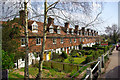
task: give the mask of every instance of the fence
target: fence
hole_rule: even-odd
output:
[[[109,51],[107,51],[107,52],[104,56],[104,54],[100,57],[98,59],[96,65],[92,68],[94,69],[88,68],[86,70],[86,76],[84,80],[87,80],[89,78],[92,80],[93,78],[93,72],[98,66],[98,75],[102,74],[101,73],[101,69],[105,67],[104,66],[105,60],[104,60],[107,55],[107,58],[109,58],[109,54],[111,54],[114,47],[113,45],[112,49],[111,47]]]

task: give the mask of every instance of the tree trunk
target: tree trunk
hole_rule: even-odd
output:
[[[24,27],[25,31],[25,38],[26,52],[25,59],[25,63],[24,76],[24,80],[29,80],[29,76],[28,67],[28,55],[29,51],[28,44],[28,20],[27,22],[28,18],[28,14],[26,13],[28,13],[27,8],[27,4],[26,0],[25,0],[24,4],[25,16],[25,26],[24,24],[25,28]]]
[[[17,63],[17,70],[18,68],[18,60],[16,61]]]
[[[46,35],[47,21],[47,0],[45,0],[44,5],[45,9],[44,10],[44,20],[43,33],[43,37],[42,50],[41,54],[38,56],[40,56],[39,65],[39,71],[37,76],[36,79],[37,80],[41,79],[42,78],[41,74],[42,76],[42,68],[43,62],[43,58],[45,47]]]

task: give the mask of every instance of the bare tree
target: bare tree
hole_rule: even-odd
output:
[[[30,19],[43,16],[44,18],[43,38],[42,51],[40,55],[39,66],[39,71],[36,79],[40,79],[41,77],[42,72],[43,56],[45,47],[46,35],[47,19],[47,17],[51,16],[57,19],[57,22],[55,23],[60,23],[62,24],[60,20],[63,20],[63,22],[65,21],[70,22],[73,27],[77,24],[84,26],[82,27],[87,27],[91,25],[96,24],[96,23],[99,19],[100,14],[102,13],[102,9],[100,9],[98,13],[97,12],[96,16],[93,16],[92,11],[92,3],[86,2],[60,2],[58,1],[52,4],[47,7],[47,4],[51,4],[46,2],[48,1],[46,0],[45,0],[44,5],[44,16],[43,14],[39,14],[37,11],[36,9],[36,11],[33,9],[31,9],[36,15],[31,18]],[[27,61],[28,59],[26,56],[26,61],[24,62],[26,62],[25,67],[26,65],[25,70],[25,78],[27,79],[29,78],[28,67]],[[28,36],[27,32],[29,31],[25,30],[26,34],[25,33],[26,37],[25,36],[26,40],[26,55],[27,57],[28,55],[28,42],[27,44],[28,40]],[[80,14],[84,14],[85,17],[82,19],[79,18],[82,17],[78,15],[75,17],[76,14],[73,13],[79,13],[80,11]],[[26,19],[26,27],[25,27],[27,30],[27,14],[26,15],[25,13]],[[24,6],[25,9],[26,14],[27,12],[26,13],[27,10],[27,6]],[[56,12],[58,12],[57,16],[56,13]],[[8,16],[8,17],[12,17],[10,16],[12,15]],[[75,18],[78,17],[77,19]],[[27,4],[26,2],[25,4]],[[4,18],[6,18],[5,16]],[[75,15],[72,15],[73,14]],[[86,20],[87,19],[89,20]]]
[[[26,52],[25,59],[25,63],[24,76],[24,80],[29,80],[29,76],[28,65],[28,56],[29,52],[28,41],[28,13],[27,4],[26,0],[25,0],[24,4],[25,18],[25,23],[24,28],[25,34],[25,38]]]
[[[113,24],[110,28],[110,26],[106,27],[106,30],[105,31],[109,37],[112,43],[116,43],[119,37],[120,32],[118,27],[117,24]]]

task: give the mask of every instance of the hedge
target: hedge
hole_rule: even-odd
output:
[[[43,66],[50,68],[55,69],[59,71],[63,71],[68,72],[74,71],[72,70],[78,71],[79,65],[75,64],[64,63],[51,61],[44,61]]]
[[[93,55],[88,55],[85,62],[87,63],[92,61],[93,59]]]
[[[63,53],[59,56],[62,56],[65,60],[68,56],[67,53],[64,51],[61,52]]]
[[[84,50],[96,50],[96,47],[83,47]]]

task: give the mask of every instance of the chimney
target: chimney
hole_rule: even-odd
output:
[[[76,25],[75,26],[75,31],[74,31],[77,35],[78,29],[78,27],[80,26]]]
[[[67,22],[66,21],[65,26],[66,29],[69,28],[69,23]]]
[[[85,31],[85,27],[82,27],[82,31]]]
[[[75,30],[78,30],[78,27],[80,26],[76,25],[75,26]]]
[[[82,35],[85,35],[85,27],[82,27]]]
[[[93,30],[91,30],[91,33],[93,33]]]
[[[48,23],[49,25],[54,24],[54,18],[49,17],[48,19]]]
[[[21,25],[25,25],[25,11],[24,10],[20,10],[19,12],[20,18],[20,23]],[[27,14],[28,16],[28,13]]]
[[[87,32],[89,36],[89,33],[90,29],[87,29]]]

